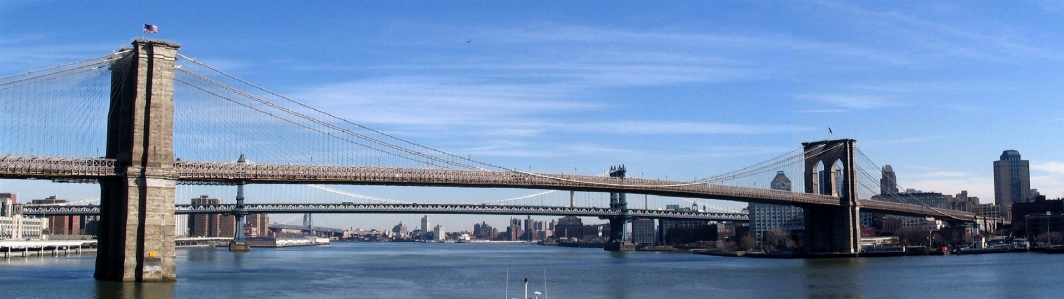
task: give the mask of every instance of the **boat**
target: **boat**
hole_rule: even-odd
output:
[[[893,246],[889,247],[868,247],[863,249],[859,256],[864,257],[879,257],[898,256],[902,256],[906,255],[906,251],[905,247],[899,246]]]
[[[1030,251],[1030,244],[1026,239],[1022,238],[1017,238],[1012,241],[1013,248],[1012,246],[1012,251],[1019,251],[1023,252]]]
[[[957,254],[976,254],[999,253],[1006,253],[1012,249],[1007,246],[991,246],[993,247],[981,248],[963,248],[957,251]]]

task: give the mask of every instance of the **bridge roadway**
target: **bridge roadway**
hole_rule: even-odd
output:
[[[580,216],[599,217],[620,216],[620,211],[607,208],[579,207],[513,206],[468,204],[323,204],[245,204],[245,211],[249,213],[266,213],[271,214],[294,213],[393,214],[476,214],[521,215]],[[748,215],[743,213],[718,213],[693,211],[649,210],[632,209],[627,211],[629,217],[665,219],[688,219],[743,222],[749,220]],[[23,206],[23,214],[40,216],[59,215],[99,215],[99,206],[93,205],[36,205],[28,204]],[[235,208],[235,204],[221,204],[219,205],[175,205],[175,214],[218,214],[231,213]]]
[[[538,189],[629,193],[679,197],[699,198],[798,206],[815,205],[840,206],[840,199],[833,196],[757,188],[717,185],[706,182],[686,182],[632,178],[619,178],[581,175],[532,173],[515,170],[501,171],[430,168],[400,168],[364,166],[293,165],[289,164],[178,161],[173,164],[180,184],[321,184],[486,187]],[[116,176],[119,171],[125,171],[114,160],[98,158],[66,158],[19,156],[1,156],[0,161],[0,178],[15,179],[90,180],[97,178]],[[859,200],[863,211],[912,216],[926,216],[949,220],[971,221],[975,216],[968,212],[937,209],[925,206],[881,201]],[[470,208],[465,211],[452,213],[484,214],[486,210]],[[388,213],[389,209],[381,209],[378,213]],[[542,214],[560,215],[550,211]]]

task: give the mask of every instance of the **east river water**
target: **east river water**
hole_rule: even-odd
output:
[[[448,298],[522,298],[525,278],[529,280],[529,297],[536,291],[547,293],[539,298],[1060,298],[1064,297],[1064,255],[1019,253],[949,256],[918,256],[848,259],[773,259],[731,258],[667,252],[605,252],[600,249],[550,247],[522,244],[352,243],[337,242],[325,247],[256,248],[244,253],[230,253],[224,248],[177,249],[178,282],[174,283],[131,283],[97,282],[92,278],[95,255],[0,259],[0,298]]]

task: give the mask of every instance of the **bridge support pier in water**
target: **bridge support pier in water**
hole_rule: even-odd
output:
[[[244,229],[245,225],[245,219],[248,214],[245,209],[244,200],[244,183],[242,182],[237,185],[237,190],[236,205],[233,214],[236,220],[235,234],[229,245],[229,251],[233,252],[250,251],[250,246],[245,237]],[[247,163],[245,157],[242,153],[236,163],[241,164]]]
[[[842,139],[803,143],[805,155],[805,192],[836,196],[841,200],[839,206],[803,206],[805,222],[805,231],[803,253],[811,255],[824,255],[855,256],[859,253],[860,239],[860,207],[858,199],[855,155],[856,149],[855,145],[856,141],[852,139]]]
[[[108,115],[106,158],[115,159],[118,177],[99,179],[101,189],[100,228],[95,274],[95,279],[117,281],[176,281],[174,227],[174,204],[177,173],[173,166],[173,89],[174,69],[178,45],[160,41],[137,40],[133,42],[133,49],[112,64],[111,110]]]
[[[627,223],[630,219],[627,215],[627,210],[625,193],[616,193],[610,192],[610,208],[616,210],[621,210],[620,216],[610,217],[608,218],[610,225],[610,233],[609,238],[603,250],[612,251],[631,251],[635,250],[635,245],[627,237]],[[610,177],[624,178],[626,171],[623,165],[616,167],[611,167],[609,174]]]

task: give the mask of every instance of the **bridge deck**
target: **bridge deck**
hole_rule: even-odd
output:
[[[814,205],[840,205],[839,199],[833,196],[757,188],[717,185],[706,182],[687,182],[630,178],[620,178],[578,175],[533,173],[514,170],[506,171],[378,167],[362,166],[289,165],[285,164],[197,162],[178,161],[174,165],[177,175],[176,180],[186,184],[354,184],[377,185],[427,186],[490,187],[633,193],[678,197],[701,198],[799,206]],[[0,160],[0,178],[28,178],[66,180],[80,180],[114,176],[121,170],[111,159],[89,158],[60,158],[13,156],[2,156]],[[967,212],[943,210],[922,206],[879,201],[861,200],[862,209],[887,213],[920,216],[926,216],[964,220],[972,219],[973,215]],[[457,213],[488,213],[483,209],[471,207]],[[376,213],[400,212],[383,208]],[[588,211],[589,216],[599,216],[598,212]],[[561,211],[542,211],[544,215]]]

